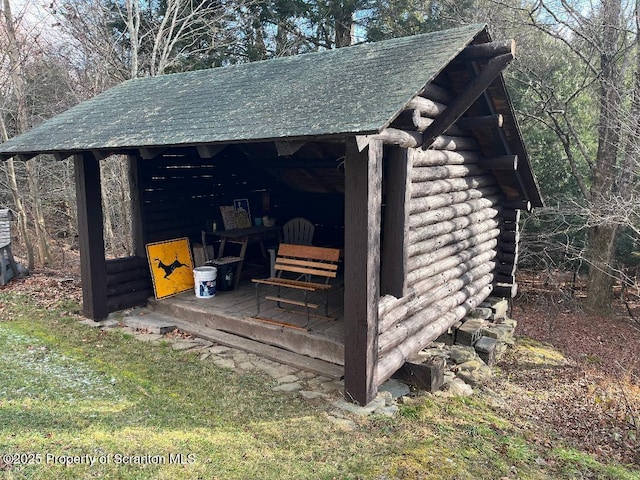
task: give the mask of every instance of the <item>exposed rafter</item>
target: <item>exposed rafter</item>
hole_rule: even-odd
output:
[[[139,151],[141,158],[145,160],[149,160],[155,158],[163,153],[168,149],[165,148],[139,148]]]
[[[70,156],[74,154],[71,152],[57,152],[53,153],[54,158],[59,161],[62,161],[70,157]]]
[[[274,142],[277,152],[279,156],[291,156],[303,147],[307,143],[302,141],[277,141]]]
[[[509,54],[515,57],[515,40],[511,39],[510,40],[498,41],[467,46],[459,55],[456,60],[461,61],[473,61],[490,59],[500,55]]]
[[[443,133],[456,122],[485,91],[508,65],[513,61],[514,57],[512,53],[500,55],[491,59],[481,71],[477,77],[473,79],[467,87],[447,108],[443,113],[439,115],[429,127],[424,131],[422,148],[427,149],[439,135]]]
[[[482,157],[478,158],[477,164],[481,167],[490,170],[517,171],[518,161],[517,155],[500,155],[502,156],[486,157]]]
[[[226,148],[227,144],[218,144],[214,145],[200,145],[196,147],[200,158],[209,159],[213,158],[218,154],[225,148]]]
[[[473,130],[473,129],[502,128],[504,120],[502,114],[493,114],[495,115],[490,115],[474,117],[463,117],[458,120],[456,124],[459,128]]]
[[[106,151],[100,150],[91,150],[91,152],[97,160],[103,160],[111,155],[111,153]]]

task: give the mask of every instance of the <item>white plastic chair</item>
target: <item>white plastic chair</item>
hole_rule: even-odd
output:
[[[314,236],[315,226],[307,219],[300,217],[296,217],[285,223],[283,227],[283,243],[303,245],[311,245]]]
[[[283,243],[289,244],[308,245],[312,245],[315,228],[314,224],[302,217],[295,217],[284,224],[282,231],[282,237]],[[275,267],[276,249],[271,247],[268,251],[270,256],[270,276],[275,278]]]

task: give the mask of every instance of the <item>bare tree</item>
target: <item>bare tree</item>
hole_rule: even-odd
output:
[[[571,210],[573,216],[582,218],[588,244],[582,258],[589,267],[586,307],[593,311],[607,312],[611,308],[614,281],[618,274],[615,258],[616,243],[621,229],[637,226],[637,191],[638,179],[637,171],[640,94],[637,20],[620,0],[602,0],[586,11],[584,2],[539,0],[532,8],[519,10],[528,14],[527,23],[551,39],[543,48],[545,56],[529,57],[530,62],[520,62],[518,66],[524,74],[520,79],[528,92],[538,98],[536,108],[524,113],[554,132],[561,145],[579,194],[561,210]]]
[[[118,0],[111,2],[92,0],[81,2],[58,0],[51,4],[53,14],[57,17],[59,28],[72,39],[84,58],[94,57],[101,60],[109,76],[119,81],[130,78],[159,75],[172,71],[191,69],[203,59],[229,46],[235,40],[228,32],[234,28],[231,22],[236,13],[256,0],[236,0],[232,2],[217,2],[206,0],[172,0],[143,2],[139,0]]]
[[[3,98],[13,100],[14,113],[13,118],[13,133],[18,134],[26,131],[29,127],[27,107],[27,89],[25,79],[25,65],[37,44],[32,37],[30,42],[22,41],[19,37],[17,30],[20,20],[13,17],[9,0],[2,0],[3,36],[5,40],[6,64],[9,82],[4,84],[6,89]],[[36,168],[35,161],[31,159],[26,161],[26,180],[28,187],[37,247],[38,259],[42,264],[48,264],[50,260],[49,245]],[[29,237],[27,215],[24,198],[18,184],[14,165],[11,160],[7,165],[6,170],[14,204],[18,213],[20,234],[26,247],[29,268],[33,268],[35,263],[32,245]],[[3,113],[1,122],[2,130],[2,136],[5,140],[9,137],[6,118]]]

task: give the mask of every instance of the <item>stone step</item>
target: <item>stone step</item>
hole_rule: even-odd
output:
[[[146,330],[151,333],[159,334],[163,335],[172,331],[177,328],[176,324],[173,318],[159,313],[148,310],[144,310],[139,313],[135,313],[125,316],[122,321],[123,325],[136,330]]]

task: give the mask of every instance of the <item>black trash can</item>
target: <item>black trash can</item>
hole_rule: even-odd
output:
[[[234,280],[236,265],[236,263],[226,264],[216,265],[217,271],[217,291],[226,291],[233,290],[234,286]]]
[[[209,261],[204,264],[213,266],[217,269],[216,288],[217,291],[228,291],[234,289],[236,270],[240,259],[237,257],[225,257]]]

